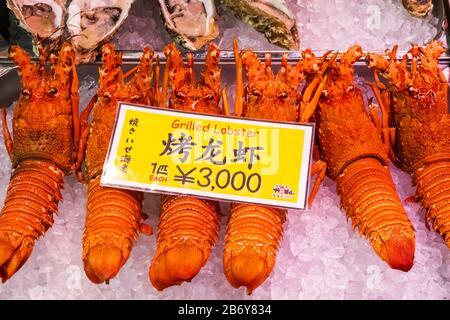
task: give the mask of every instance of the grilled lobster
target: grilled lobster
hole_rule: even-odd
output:
[[[128,258],[139,231],[151,234],[151,229],[146,225],[142,223],[142,208],[143,194],[140,192],[100,186],[100,178],[114,124],[119,101],[150,105],[154,103],[155,91],[151,84],[153,74],[152,63],[154,54],[152,50],[145,48],[139,64],[130,73],[135,72],[134,77],[126,84],[124,80],[127,76],[122,74],[122,57],[121,52],[116,52],[113,44],[105,44],[102,49],[102,56],[103,64],[100,68],[99,88],[97,93],[83,112],[81,118],[81,125],[82,137],[78,154],[78,160],[74,168],[78,169],[85,155],[85,175],[88,185],[88,195],[86,223],[83,238],[83,252],[82,257],[86,275],[94,283],[108,282],[111,278],[115,277]],[[93,108],[93,116],[91,124],[87,124],[88,115]]]
[[[162,196],[161,211],[157,239],[157,248],[149,272],[150,281],[157,290],[162,290],[170,286],[178,285],[195,277],[208,259],[212,248],[217,243],[220,220],[218,202],[200,199],[189,196]],[[193,68],[193,56],[189,53],[186,66],[184,66],[181,54],[173,44],[169,44],[164,51],[167,58],[167,63],[165,71],[160,106],[166,108],[165,101],[169,82],[172,88],[169,99],[169,107],[178,110],[216,114],[220,114],[221,110],[219,106],[220,96],[220,85],[219,50],[217,46],[213,44],[209,47],[200,83],[196,83]]]
[[[392,50],[388,50],[389,60],[378,54],[367,54],[367,63],[375,72],[376,84],[373,88],[384,110],[392,128],[385,127],[390,133],[391,148],[395,150],[402,169],[412,174],[414,182],[417,186],[415,200],[421,202],[423,207],[427,210],[426,221],[432,224],[435,230],[441,234],[450,249],[450,117],[448,113],[448,83],[438,65],[438,59],[446,51],[441,42],[431,42],[425,49],[414,45],[411,50],[412,60],[411,69],[407,68],[408,59],[406,55],[399,61],[396,57],[397,46]],[[383,89],[387,88],[378,80],[378,73],[389,82],[389,92]],[[383,90],[380,94],[379,89]]]
[[[329,177],[337,181],[337,189],[341,199],[341,204],[347,215],[352,221],[353,228],[358,228],[360,233],[368,238],[377,254],[393,268],[408,271],[413,265],[415,246],[414,229],[406,213],[398,196],[388,168],[388,145],[382,141],[380,123],[374,125],[366,111],[362,93],[353,80],[354,72],[353,65],[362,55],[362,49],[358,46],[354,46],[341,56],[340,62],[334,61],[329,68],[327,87],[320,100],[315,113],[318,140],[321,157],[326,164]],[[372,111],[373,119],[379,120]]]
[[[57,213],[59,200],[63,199],[60,192],[65,174],[71,173],[74,146],[78,144],[79,134],[78,107],[78,83],[74,60],[74,50],[69,44],[64,43],[57,58],[54,54],[50,56],[50,72],[45,65],[47,58],[42,54],[39,65],[31,63],[30,56],[19,46],[12,46],[9,51],[10,58],[17,64],[22,87],[19,99],[14,109],[13,124],[13,141],[7,127],[5,110],[3,110],[2,119],[4,137],[7,150],[12,161],[13,170],[5,201],[0,218],[0,275],[4,283],[24,264],[31,254],[36,240],[53,224],[53,214]]]
[[[265,64],[261,63],[254,52],[248,51],[238,52],[236,39],[234,47],[237,71],[235,112],[237,116],[282,121],[296,122],[305,118],[309,118],[308,114],[313,110],[324,87],[323,71],[326,67],[325,60],[328,54],[321,58],[317,58],[308,50],[303,53],[303,59],[293,66],[287,64],[287,54],[283,55],[281,68],[276,76],[272,71],[270,54],[266,54]],[[271,272],[274,266],[279,245],[283,235],[283,227],[288,210],[259,205],[233,203],[226,230],[223,261],[225,275],[232,286],[236,288],[245,286],[249,295],[257,287],[262,284]],[[300,86],[308,76],[315,76],[300,99],[298,92]],[[248,83],[245,90],[242,77],[242,68],[245,68]]]

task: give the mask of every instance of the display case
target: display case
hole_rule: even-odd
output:
[[[143,210],[148,216],[147,223],[153,227],[155,232],[153,236],[140,235],[134,246],[130,257],[118,275],[107,284],[92,284],[84,273],[82,259],[82,238],[86,212],[87,188],[72,175],[66,177],[60,205],[53,226],[37,241],[30,259],[14,276],[0,287],[0,299],[284,299],[450,299],[450,251],[441,236],[427,226],[421,204],[405,201],[416,192],[411,176],[390,164],[389,166],[398,194],[415,229],[415,260],[413,268],[408,272],[393,270],[377,256],[366,239],[353,230],[340,203],[335,181],[326,177],[311,208],[304,211],[289,210],[275,266],[268,279],[249,296],[243,288],[235,289],[229,284],[223,272],[223,245],[230,204],[224,201],[220,203],[221,221],[218,245],[214,247],[207,263],[192,281],[168,288],[160,292],[154,289],[148,279],[148,269],[155,251],[158,228],[160,198],[158,194],[145,193]],[[412,17],[399,0],[332,1],[312,0],[291,0],[287,2],[297,21],[301,50],[309,48],[319,56],[329,50],[343,51],[357,42],[365,51],[382,53],[395,44],[399,45],[399,56],[408,52],[411,43],[425,44],[435,39],[446,42],[444,5],[442,1],[434,1],[434,10],[425,18]],[[236,66],[232,46],[233,37],[238,37],[240,49],[253,49],[262,61],[266,52],[271,52],[275,71],[279,68],[283,52],[288,52],[289,63],[301,59],[301,51],[288,51],[269,43],[263,35],[235,17],[231,11],[218,4],[219,37],[214,41],[221,49],[220,62],[222,85],[226,85],[229,101],[233,102],[235,97]],[[157,1],[136,0],[126,20],[113,39],[118,49],[123,51],[124,70],[128,70],[137,64],[144,46],[151,46],[161,58],[161,79],[166,62],[163,52],[164,46],[172,41],[161,18]],[[11,14],[9,42],[4,39],[0,44],[0,105],[7,108],[7,117],[10,129],[14,106],[20,92],[20,85],[15,66],[7,57],[7,48],[10,43],[19,43],[32,52],[31,39],[15,25]],[[98,88],[98,68],[102,61],[98,59],[94,62],[77,66],[79,81],[80,109],[83,110]],[[363,91],[366,105],[375,98],[367,83],[373,81],[373,72],[367,68],[365,60],[361,58],[355,65],[355,81]],[[0,201],[5,198],[11,173],[10,161],[5,146],[0,143],[0,159],[5,165],[0,168]],[[448,81],[450,73],[450,56],[446,53],[439,58],[439,65]],[[193,52],[195,68],[197,75],[204,63],[206,51]]]

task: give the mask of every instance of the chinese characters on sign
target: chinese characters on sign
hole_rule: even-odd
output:
[[[134,189],[153,192],[164,192],[254,203],[300,209],[305,208],[307,195],[313,129],[313,125],[276,123],[251,120],[227,118],[162,109],[121,104],[119,108],[116,124],[105,164],[101,181],[102,185]]]
[[[192,139],[192,135],[186,136],[186,133],[181,133],[180,137],[174,138],[172,133],[168,133],[167,139],[162,141],[164,149],[159,155],[161,156],[166,155],[179,154],[180,156],[179,160],[183,163],[187,160],[193,147],[197,145]],[[223,165],[227,164],[227,156],[219,156],[224,153],[222,151],[223,141],[219,140],[215,142],[214,138],[210,138],[206,145],[202,145],[203,152],[201,156],[194,159],[197,161],[201,160],[208,161],[214,165]],[[238,141],[238,147],[233,149],[234,157],[228,161],[232,163],[248,163],[248,169],[252,169],[254,162],[255,162],[261,159],[257,152],[265,149],[261,146],[253,147],[244,147],[244,141]]]

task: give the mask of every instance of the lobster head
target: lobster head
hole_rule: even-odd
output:
[[[330,64],[329,69],[329,75],[327,84],[327,88],[323,96],[324,99],[334,99],[332,98],[340,99],[344,96],[348,94],[352,94],[355,89],[354,84],[354,63],[360,59],[363,55],[362,48],[358,45],[354,45],[341,55],[340,61],[333,60]]]
[[[136,68],[132,69],[134,76],[129,82],[125,82],[124,75],[122,71],[122,52],[116,52],[113,43],[108,43],[102,47],[102,56],[103,66],[100,68],[99,89],[98,93],[99,99],[104,99],[106,103],[111,101],[115,102],[120,101],[149,105],[153,103],[154,95],[154,89],[151,85],[153,74],[153,70],[152,66],[154,53],[150,48],[144,48],[140,61]]]
[[[235,42],[235,54],[239,77],[241,67],[245,68],[246,75],[248,82],[245,92],[242,88],[237,88],[237,92],[243,92],[243,113],[245,117],[256,118],[269,119],[281,121],[296,121],[299,119],[300,99],[299,89],[303,82],[313,75],[322,73],[322,65],[327,55],[321,58],[317,58],[309,49],[302,53],[303,59],[299,60],[297,64],[293,65],[288,65],[288,57],[286,53],[282,55],[281,67],[278,73],[275,75],[272,69],[271,62],[271,55],[266,52],[264,64],[260,61],[255,53],[247,50],[239,53],[237,49],[237,42]],[[243,85],[241,81],[237,81],[237,86]]]
[[[93,110],[93,118],[86,151],[86,176],[90,178],[94,177],[102,170],[114,124],[118,107],[118,102],[125,102],[149,105],[154,104],[155,95],[155,91],[152,87],[153,70],[152,66],[154,53],[151,49],[145,48],[141,57],[140,62],[136,67],[130,70],[130,74],[134,73],[134,76],[126,83],[125,78],[129,75],[123,74],[122,67],[122,53],[119,51],[116,52],[113,44],[109,43],[102,46],[102,65],[99,69],[99,88],[97,94],[98,99]]]
[[[199,112],[204,113],[217,114],[221,113],[219,106],[220,96],[220,81],[221,71],[219,67],[219,60],[220,54],[219,49],[215,44],[211,44],[207,53],[204,67],[201,74],[201,82],[196,82],[193,67],[193,57],[191,53],[188,54],[186,66],[184,65],[182,55],[173,43],[167,46],[164,51],[167,58],[167,65],[169,77],[169,81],[172,88],[169,105],[172,108],[179,110]]]
[[[72,153],[74,149],[73,124],[73,112],[78,112],[78,84],[74,60],[75,55],[73,49],[69,43],[64,43],[57,58],[53,53],[49,58],[50,62],[50,71],[46,69],[47,56],[41,55],[39,64],[32,63],[27,52],[18,46],[11,46],[9,50],[9,56],[18,66],[18,71],[21,82],[21,92],[14,112],[13,127],[14,142],[13,155],[13,167],[22,159],[34,157],[52,160],[67,173],[70,171]]]
[[[41,56],[40,64],[34,64],[25,50],[18,46],[11,46],[9,49],[9,56],[17,65],[21,83],[21,93],[19,99],[20,103],[29,105],[31,109],[41,109],[38,105],[42,106],[44,102],[52,105],[57,104],[64,104],[69,97],[71,88],[71,78],[74,55],[74,51],[69,43],[65,43],[62,48],[57,58],[53,53],[49,58],[51,67],[50,73],[47,72],[45,65],[47,59],[45,56]]]
[[[409,52],[412,58],[411,68],[408,68],[408,56],[404,55],[401,59],[397,59],[397,46],[394,46],[393,50],[387,50],[386,54],[389,58],[376,54],[368,54],[366,60],[369,67],[374,70],[375,74],[380,73],[382,77],[387,80],[393,94],[392,100],[392,104],[394,115],[394,120],[398,123],[403,116],[410,116],[417,119],[422,122],[432,121],[436,121],[448,113],[447,94],[447,82],[439,66],[439,58],[446,50],[441,42],[435,41],[424,47],[413,45]]]

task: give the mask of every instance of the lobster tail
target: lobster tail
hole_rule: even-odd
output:
[[[283,224],[286,220],[287,210],[268,207],[243,204],[234,204],[232,208],[226,231],[225,240],[223,262],[225,275],[232,286],[236,288],[245,286],[249,295],[254,289],[264,282],[271,272],[275,263],[277,253],[283,234]]]
[[[57,212],[58,203],[61,198],[60,188],[63,184],[64,172],[51,162],[42,160],[29,159],[21,161],[13,171],[0,219],[0,275],[3,282],[9,279],[26,261],[32,252],[35,240],[42,236],[53,223],[53,213]]]
[[[220,218],[218,212],[218,203],[191,197],[179,196],[164,196],[162,200],[160,221],[158,229],[157,246],[155,255],[149,270],[149,278],[153,285],[158,291],[174,285],[178,285],[185,281],[191,281],[197,274],[204,265],[208,259],[212,248],[218,241],[218,234],[220,223]]]
[[[368,238],[377,254],[393,268],[405,271],[410,270],[413,264],[415,247],[414,229],[407,215],[397,194],[388,168],[383,166],[378,159],[370,158],[362,158],[349,164],[337,178],[337,188],[341,198],[341,204],[352,221],[353,228],[358,227],[360,233]]]
[[[89,182],[86,223],[83,238],[83,261],[86,274],[91,281],[95,283],[107,282],[117,274],[128,258],[134,241],[136,240],[140,225],[142,205],[143,193],[121,189],[104,187],[100,186],[100,174]]]
[[[430,163],[416,170],[414,174],[414,180],[417,184],[416,197],[422,202],[422,206],[427,210],[426,218],[427,222],[431,223],[436,231],[439,232],[444,239],[448,247],[450,248],[450,159],[447,160]]]

